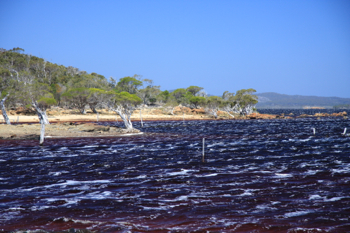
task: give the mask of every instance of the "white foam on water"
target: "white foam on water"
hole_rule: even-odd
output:
[[[62,172],[50,172],[49,175],[56,176],[58,176],[62,174]]]
[[[309,170],[304,173],[306,175],[314,175],[320,171],[321,170]]]
[[[95,148],[99,146],[100,145],[86,145],[82,147],[86,148]]]
[[[192,171],[195,171],[193,170],[181,169],[181,171],[177,172],[171,172],[166,175],[171,176],[184,175],[188,175],[186,174]]]
[[[346,198],[348,197],[332,197],[334,198],[326,199],[325,197],[324,201],[326,202],[329,202],[338,201],[342,199]]]
[[[58,217],[60,218],[56,218],[52,221],[59,221],[64,220],[62,221],[67,222],[71,221],[77,223],[85,224],[89,224],[93,223],[94,224],[100,224],[100,222],[87,220],[83,220],[75,219],[64,217]]]
[[[54,184],[42,186],[39,186],[31,188],[25,189],[21,189],[24,191],[31,191],[35,189],[46,188],[50,188],[60,186],[64,187],[69,186],[75,186],[82,185],[82,186],[90,184],[107,183],[113,182],[110,180],[101,180],[87,181],[83,181],[67,180],[66,182]]]
[[[323,199],[321,196],[316,194],[317,195],[310,195],[309,200],[314,200],[317,199],[315,200]]]
[[[273,209],[277,209],[276,208],[269,206],[271,205],[265,204],[260,204],[262,205],[258,205],[257,204],[256,209],[263,210],[268,210],[269,208],[269,210]]]
[[[213,174],[204,175],[203,177],[208,177],[215,176],[219,175],[217,173],[213,173]]]
[[[76,154],[71,154],[69,155],[62,155],[59,157],[68,157],[66,158],[72,157],[76,157],[80,155]]]
[[[166,210],[166,207],[149,207],[143,206],[141,207],[145,210]]]
[[[343,162],[338,160],[334,160],[334,163],[339,164],[339,165],[343,163]]]
[[[297,211],[293,212],[285,213],[284,216],[286,218],[295,217],[310,214],[308,213],[312,213],[312,211]]]
[[[332,173],[334,174],[335,173],[350,173],[350,168],[346,167],[344,168],[336,169],[332,169]]]
[[[270,171],[265,171],[261,170],[263,171],[255,171],[252,173],[259,173],[266,174],[273,173]]]
[[[83,199],[87,199],[85,198],[96,200],[101,200],[106,199],[112,197],[112,192],[108,191],[103,191],[105,192],[96,192],[90,193],[84,197],[80,198]]]
[[[67,148],[69,147],[63,147],[59,148],[59,151],[71,151]]]
[[[306,228],[298,227],[296,228],[290,229],[286,232],[288,233],[297,232],[316,232],[316,231],[320,232],[324,232],[325,231],[319,228]]]
[[[22,210],[26,210],[24,208],[18,207],[12,207],[7,210],[11,211],[15,211]]]
[[[275,173],[275,176],[273,177],[278,178],[289,178],[294,176],[290,174],[279,173]]]
[[[51,206],[33,206],[29,209],[32,211],[38,211],[46,209],[51,208]]]
[[[236,196],[252,196],[253,195],[252,191],[254,190],[251,189],[247,189],[243,191],[245,192]]]
[[[271,202],[272,205],[276,205],[282,203],[279,201],[275,201]]]

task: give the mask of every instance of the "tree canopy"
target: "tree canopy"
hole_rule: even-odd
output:
[[[228,91],[224,92],[221,97],[215,96],[208,97],[205,90],[201,87],[192,85],[186,88],[179,88],[171,92],[167,90],[161,91],[160,86],[155,86],[152,79],[142,79],[141,75],[126,76],[117,80],[112,77],[108,80],[102,75],[95,72],[89,73],[72,66],[65,67],[65,66],[49,62],[42,58],[30,55],[24,53],[24,49],[18,47],[8,50],[4,49],[0,49],[0,103],[3,115],[6,114],[6,107],[27,106],[33,107],[39,114],[43,114],[45,119],[45,110],[51,106],[56,106],[80,109],[81,113],[85,113],[88,106],[94,113],[97,113],[97,109],[111,106],[123,114],[129,114],[137,106],[141,105],[156,104],[171,107],[173,110],[175,106],[180,105],[192,108],[205,108],[215,115],[219,109],[232,113],[244,115],[249,114],[254,110],[254,107],[258,100],[254,93],[256,92],[253,88],[237,90],[235,94]]]

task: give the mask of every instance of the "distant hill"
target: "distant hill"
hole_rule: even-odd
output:
[[[266,93],[262,93],[256,94],[259,99],[259,103],[257,104],[257,108],[296,108],[315,107],[332,108],[336,106],[343,106],[350,107],[350,98],[330,97],[306,96],[296,95],[292,95],[280,94],[272,92],[268,92]]]

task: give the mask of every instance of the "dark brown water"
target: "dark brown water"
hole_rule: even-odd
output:
[[[350,232],[350,134],[342,135],[344,128],[350,129],[350,121],[341,118],[324,118],[320,120],[314,119],[234,121],[159,122],[147,122],[143,130],[145,134],[135,136],[112,138],[49,139],[44,147],[39,147],[37,141],[0,141],[0,230],[7,232],[20,229],[47,230],[87,229],[99,232],[230,232]],[[205,163],[202,162],[202,138],[206,138]],[[314,136],[312,128],[317,129]]]

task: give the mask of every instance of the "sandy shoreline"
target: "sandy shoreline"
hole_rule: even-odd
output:
[[[142,132],[136,129],[130,131],[122,128],[110,126],[102,126],[97,124],[97,122],[116,121],[121,122],[121,118],[115,114],[107,111],[101,111],[98,115],[91,112],[84,115],[80,114],[75,114],[74,110],[66,111],[48,111],[48,116],[50,124],[45,126],[45,137],[48,138],[83,137],[110,137],[138,133]],[[10,120],[14,124],[8,125],[4,124],[4,120],[1,118],[0,125],[0,139],[39,139],[40,131],[40,126],[38,118],[36,115],[25,115],[21,112],[16,113],[13,109],[8,115]],[[292,116],[262,114],[254,113],[248,116],[233,118],[224,113],[219,114],[218,119],[214,119],[214,117],[209,115],[190,112],[186,114],[177,114],[173,115],[160,113],[153,109],[142,110],[142,119],[144,122],[151,121],[176,121],[209,120],[221,120],[258,119],[292,119]],[[297,116],[300,117],[325,117],[330,116],[347,118],[347,113],[345,112],[330,114]],[[140,122],[141,120],[139,112],[137,109],[130,119],[134,122]]]
[[[67,115],[60,115],[48,116],[50,122],[97,122],[97,115],[95,114],[80,115],[76,114],[71,114]],[[186,115],[182,116],[178,115],[143,115],[142,118],[143,121],[166,120],[202,120],[206,119],[209,120],[214,118],[209,116],[191,115]],[[10,115],[9,116],[11,123],[21,122],[20,123],[26,122],[27,123],[39,123],[39,120],[37,116]],[[114,115],[105,115],[99,114],[98,121],[121,121],[121,117]],[[132,121],[139,121],[142,119],[138,116],[134,114],[131,118]],[[4,123],[4,119],[1,119],[0,123]]]

